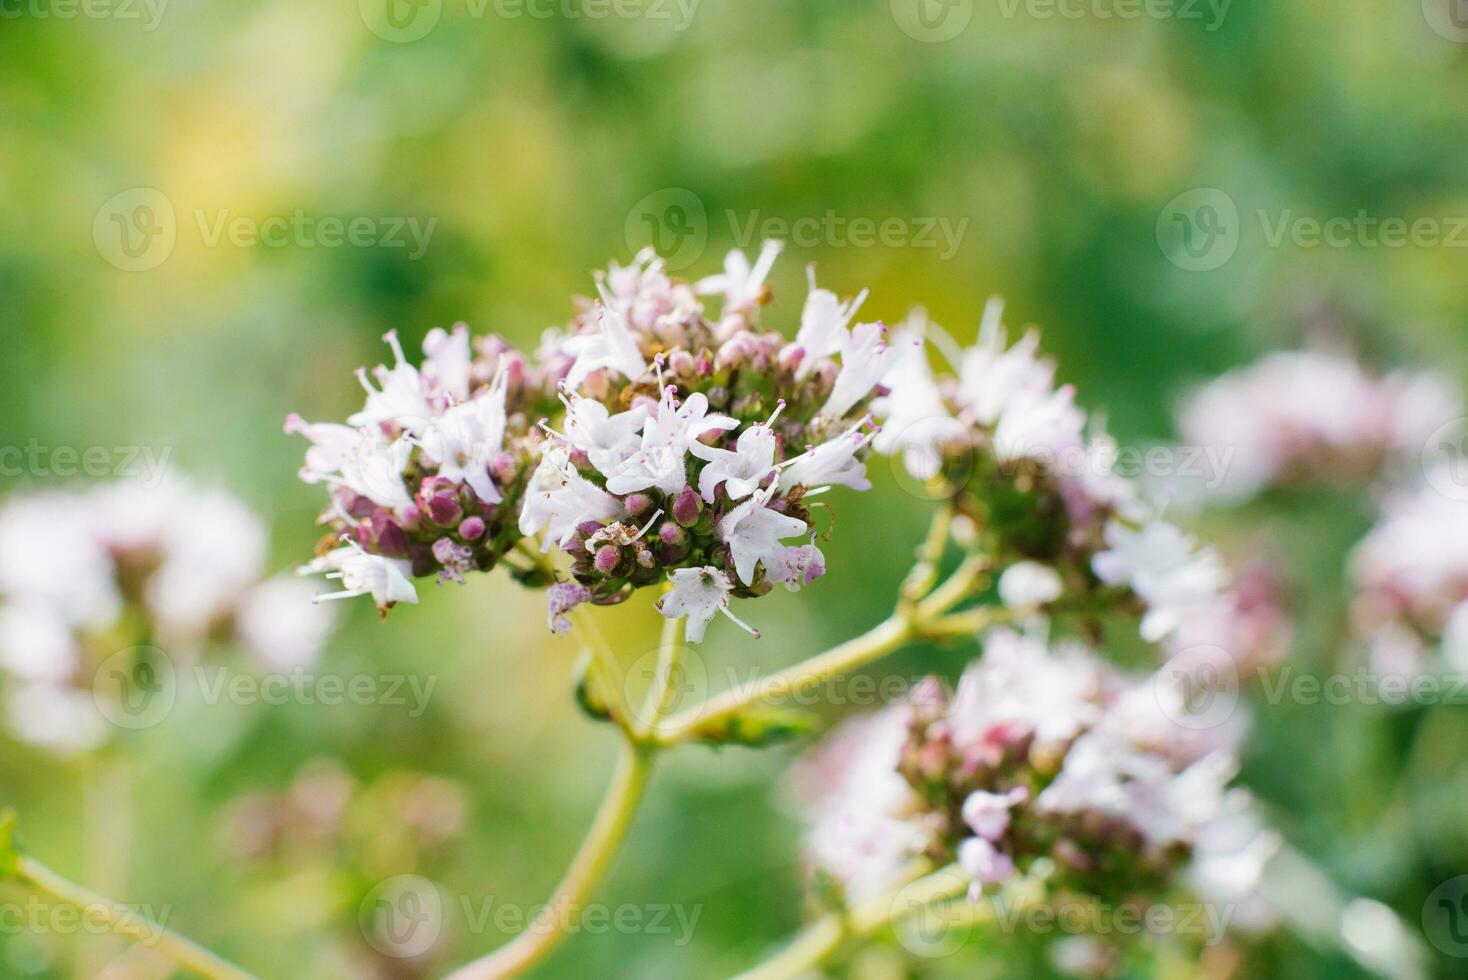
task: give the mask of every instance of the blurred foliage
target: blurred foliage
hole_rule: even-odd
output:
[[[5,4],[0,36],[0,273],[0,445],[167,446],[178,471],[229,484],[272,521],[280,568],[308,554],[320,493],[294,480],[303,444],[279,433],[286,412],[340,419],[361,397],[351,369],[385,357],[378,335],[396,326],[410,343],[458,319],[529,346],[591,286],[590,271],[645,244],[644,218],[690,191],[706,217],[688,275],[710,272],[756,221],[825,216],[964,228],[956,248],[857,244],[835,235],[789,247],[775,274],[775,323],[797,320],[808,261],[843,295],[871,286],[868,314],[894,319],[919,302],[962,340],[971,338],[985,297],[1002,292],[1013,324],[1040,323],[1062,373],[1125,441],[1166,438],[1173,399],[1189,384],[1268,349],[1327,332],[1386,364],[1428,361],[1465,374],[1463,252],[1447,247],[1271,247],[1254,215],[1468,216],[1468,49],[1434,34],[1417,3],[1311,0],[1230,5],[1223,20],[1035,16],[1010,4],[975,3],[968,28],[944,43],[923,43],[901,29],[887,0],[702,0],[684,30],[675,3],[668,19],[566,17],[585,4],[539,5],[553,16],[504,16],[505,4],[432,0],[439,21],[417,41],[387,41],[374,0],[207,0],[169,5],[103,5],[113,16],[61,16],[62,0]],[[0,755],[0,804],[18,806],[28,846],[82,881],[129,839],[127,899],[171,907],[170,923],[269,976],[361,976],[357,905],[378,878],[426,868],[446,894],[528,906],[543,899],[591,816],[615,746],[571,698],[574,644],[545,634],[543,601],[498,578],[436,590],[379,624],[367,602],[354,605],[322,671],[437,677],[429,708],[296,705],[185,710],[125,745],[132,819],[95,796],[96,774],[7,743]],[[795,825],[775,786],[795,747],[764,751],[687,749],[667,760],[601,901],[702,906],[690,943],[651,933],[576,936],[541,970],[544,976],[720,977],[754,961],[803,919]],[[1348,887],[1390,903],[1415,922],[1423,894],[1468,863],[1465,715],[1261,705],[1247,775],[1295,841]],[[463,833],[427,866],[354,833],[348,855],[260,866],[224,845],[231,807],[245,794],[280,793],[316,758],[330,758],[363,787],[413,771],[458,781],[465,791]],[[702,651],[711,675],[789,663],[882,618],[926,511],[883,472],[873,493],[842,499],[826,579],[804,594],[759,603],[760,644],[724,629]],[[1303,504],[1258,521],[1255,532],[1292,560],[1306,596],[1341,594],[1341,552],[1368,524],[1365,508]],[[218,216],[264,218],[306,216],[434,222],[426,250],[297,240],[278,247],[209,241]],[[1183,271],[1158,248],[1157,223],[1168,202],[1196,186],[1222,189],[1243,216],[1238,253],[1212,272]],[[109,199],[137,186],[158,190],[175,210],[176,245],[155,269],[124,271],[107,242]],[[0,935],[0,976],[47,977],[119,949],[98,937]],[[1294,656],[1316,665],[1338,655],[1340,605],[1304,603]],[[656,642],[652,609],[636,602],[605,617],[628,663]],[[909,649],[872,673],[956,672],[970,650]],[[1289,976],[1348,976],[1338,960],[1283,942],[1274,962]],[[452,914],[438,967],[508,939],[493,928],[475,936]],[[1427,757],[1421,783],[1398,784],[1401,761],[1414,743]],[[862,976],[900,976],[894,963],[872,956],[849,965]]]

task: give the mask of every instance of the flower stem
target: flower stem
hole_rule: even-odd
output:
[[[836,953],[845,942],[866,937],[889,924],[897,923],[914,914],[948,902],[964,893],[969,888],[970,878],[954,865],[949,866],[849,909],[828,914],[805,928],[782,950],[769,959],[738,976],[735,980],[788,980],[814,970]]]
[[[210,980],[256,980],[253,976],[196,944],[135,912],[75,884],[31,858],[23,855],[17,857],[12,872],[15,879],[80,911],[88,922],[100,922],[115,934],[133,939],[147,948],[167,957],[185,969]]]
[[[670,709],[676,689],[675,684],[682,669],[682,663],[686,618],[672,618],[665,620],[660,638],[658,666],[654,680],[645,702],[643,725],[638,735],[639,741],[650,741],[659,724]]]
[[[623,731],[624,739],[615,773],[594,822],[552,896],[534,922],[504,947],[455,971],[447,980],[489,980],[517,975],[539,963],[559,945],[583,903],[606,874],[629,829],[648,782],[656,748],[647,739],[668,710],[675,689],[676,674],[681,668],[685,620],[666,620],[660,637],[659,660],[655,676],[643,706],[641,734]],[[598,632],[593,646],[606,646]]]
[[[487,956],[464,965],[450,975],[446,980],[489,980],[517,975],[534,966],[551,953],[567,935],[567,927],[580,912],[580,907],[605,874],[627,833],[650,776],[652,752],[629,741],[624,742],[610,786],[593,823],[570,865],[541,914],[511,942]]]
[[[790,668],[753,683],[728,690],[704,703],[679,713],[657,730],[656,739],[660,746],[675,745],[693,738],[703,726],[726,719],[758,701],[779,699],[798,689],[819,683],[862,666],[898,648],[915,635],[914,625],[908,617],[894,615],[867,632]]]

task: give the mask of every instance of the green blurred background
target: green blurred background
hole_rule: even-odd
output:
[[[397,327],[411,349],[428,329],[460,320],[529,348],[591,288],[591,271],[657,238],[691,277],[716,271],[728,247],[759,245],[750,223],[815,217],[823,228],[789,245],[772,278],[777,302],[766,321],[794,332],[808,261],[843,295],[871,286],[866,314],[893,320],[919,302],[962,340],[971,339],[986,296],[1004,294],[1011,324],[1039,323],[1062,374],[1126,443],[1168,438],[1174,399],[1191,384],[1265,351],[1327,330],[1384,364],[1429,362],[1465,378],[1466,252],[1451,245],[1272,247],[1255,215],[1468,216],[1468,50],[1433,0],[1162,5],[1172,16],[1121,16],[1126,7],[957,0],[918,11],[917,0],[643,0],[604,17],[605,1],[177,0],[167,4],[0,0],[0,445],[168,446],[175,471],[231,486],[272,522],[275,566],[286,569],[309,554],[322,495],[294,478],[304,443],[280,434],[286,413],[339,420],[361,402],[352,369],[387,356],[378,336]],[[453,905],[435,958],[400,971],[436,970],[508,939],[493,928],[473,935],[457,901],[540,902],[575,847],[602,790],[616,742],[575,710],[567,685],[576,646],[545,634],[543,601],[497,576],[437,589],[380,623],[366,600],[352,605],[321,670],[438,678],[422,718],[393,705],[201,708],[127,741],[131,826],[95,798],[96,775],[6,741],[0,756],[0,802],[19,805],[31,849],[82,879],[114,833],[132,840],[126,899],[173,907],[172,924],[269,976],[370,976],[356,908],[377,881],[409,870],[432,876]],[[776,786],[794,751],[693,750],[666,759],[602,902],[702,906],[690,943],[646,932],[573,937],[541,976],[717,977],[751,963],[802,921],[796,823]],[[1468,866],[1468,782],[1450,751],[1433,772],[1431,800],[1393,795],[1400,750],[1422,719],[1376,710],[1266,709],[1250,748],[1247,781],[1281,813],[1285,832],[1349,888],[1394,904],[1411,921],[1432,885]],[[746,610],[767,639],[716,628],[703,652],[710,667],[787,664],[880,620],[928,516],[882,465],[872,494],[842,494],[826,580],[798,596],[773,596]],[[247,793],[282,793],[306,763],[333,758],[364,792],[349,841],[255,863],[225,845],[232,803]],[[1370,523],[1364,503],[1311,502],[1260,526],[1326,600],[1344,588],[1340,554]],[[465,792],[463,832],[423,849],[394,840],[392,808],[371,796],[406,771],[455,779]],[[1171,260],[1172,201],[1195,188],[1215,188],[1237,207],[1236,249],[1205,272]],[[210,240],[219,219],[297,215],[365,220],[364,243],[332,247],[318,231],[270,244]],[[0,976],[53,976],[104,939],[0,934]],[[654,642],[656,615],[640,600],[605,617],[629,663]],[[1276,975],[1351,975],[1342,961],[1281,942]],[[1331,658],[1339,629],[1314,605],[1296,640],[1307,663]],[[972,651],[911,649],[878,672],[955,671]],[[1025,976],[1032,969],[961,959],[926,963],[927,975]],[[891,220],[887,242],[867,243],[849,224]],[[1463,746],[1464,721],[1448,713],[1436,746]],[[420,255],[401,222],[432,230]],[[856,967],[892,977],[888,961]]]

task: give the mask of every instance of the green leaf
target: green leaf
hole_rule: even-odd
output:
[[[700,726],[695,731],[694,737],[701,742],[719,745],[731,744],[752,747],[761,747],[786,741],[811,734],[820,728],[820,717],[810,712],[785,708],[752,709]]]
[[[605,674],[589,649],[582,652],[574,668],[573,675],[575,683],[574,692],[577,703],[582,710],[594,720],[607,721],[613,718],[610,702],[606,695],[606,681]]]

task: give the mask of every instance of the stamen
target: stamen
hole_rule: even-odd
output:
[[[393,329],[384,334],[382,339],[390,345],[395,357],[396,363],[400,365],[405,363],[406,359],[396,329]]]
[[[740,619],[725,604],[718,607],[719,611],[734,623],[757,639],[761,638],[761,631]]]
[[[354,373],[361,385],[370,396],[374,396],[381,393],[370,383],[366,369],[362,367],[358,367]]]
[[[659,508],[643,527],[639,530],[632,540],[635,541],[640,540],[664,513],[663,509]]]
[[[568,436],[551,427],[548,419],[542,418],[537,422],[537,426],[548,435],[559,439],[565,442],[569,445],[571,441]]]

